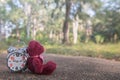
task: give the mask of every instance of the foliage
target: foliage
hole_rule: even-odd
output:
[[[104,41],[104,37],[100,35],[95,35],[95,40],[97,44],[105,42]]]
[[[62,30],[65,18],[65,9],[66,11],[65,2],[66,4],[65,0],[50,0],[52,1],[46,0],[47,1],[42,0],[38,1],[29,0],[23,1],[25,0],[17,0],[17,1],[11,0],[7,0],[3,3],[0,4],[3,6],[0,6],[1,8],[0,12],[1,20],[5,22],[1,24],[5,24],[7,22],[12,22],[12,24],[16,25],[15,30],[16,28],[16,35],[21,35],[21,39],[25,39],[29,31],[29,39],[37,38],[38,41],[39,35],[36,34],[38,34],[40,30],[37,28],[44,27],[45,34],[48,36],[44,37],[41,38],[49,38],[48,34],[52,31],[53,31],[55,35],[59,35],[59,33],[62,34]],[[86,28],[86,22],[89,18],[92,22],[93,33],[92,36],[96,38],[96,34],[99,34],[103,36],[104,38],[104,42],[110,42],[115,40],[115,41],[120,39],[120,27],[119,20],[120,20],[118,16],[120,16],[119,9],[119,0],[115,1],[109,0],[105,3],[100,0],[75,0],[73,1],[71,0],[72,6],[71,4],[70,12],[69,16],[71,20],[69,26],[71,25],[73,19],[75,19],[77,15],[81,21],[83,21],[78,24],[82,24],[83,27]],[[86,33],[82,31],[83,36],[80,35],[80,37],[78,41],[82,41],[80,40],[81,38],[84,43],[86,39]],[[28,6],[31,6],[29,14],[26,13],[27,11],[25,4],[28,4]],[[92,17],[86,10],[92,10],[92,11],[94,14]],[[72,36],[72,32],[70,32],[70,43],[73,41]],[[44,32],[41,32],[40,35],[44,36]],[[22,29],[23,30],[20,30],[20,26],[22,26]],[[116,38],[113,36],[117,35],[117,37]],[[14,29],[13,31],[12,29],[13,33],[15,33]],[[18,4],[16,3],[14,3],[18,1]],[[108,5],[106,5],[104,4],[108,3]],[[112,4],[117,4],[115,5],[110,5]],[[8,10],[5,8],[9,8]],[[33,32],[34,34],[34,35],[32,34]],[[44,39],[43,39],[41,40],[46,40]],[[21,25],[25,25],[23,26]],[[29,30],[30,28],[30,32]]]
[[[120,25],[118,21],[120,20],[120,18],[118,16],[120,15],[119,10],[118,6],[119,8],[120,6],[117,4],[120,4],[118,1],[116,1],[108,0],[108,2],[106,1],[108,4],[109,5],[103,5],[100,10],[97,11],[95,17],[93,21],[94,23],[93,22],[93,27],[94,33],[98,33],[104,36],[105,41],[108,42],[114,42],[112,41],[116,42],[119,38],[120,40],[119,34],[120,36],[120,30],[119,32],[120,28]],[[116,39],[115,40],[114,36],[117,35]],[[112,5],[112,4],[116,4],[117,5]]]
[[[0,47],[0,53],[6,53],[6,51],[8,47],[8,46],[5,41],[2,41]]]

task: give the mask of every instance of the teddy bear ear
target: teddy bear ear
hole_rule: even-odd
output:
[[[39,42],[35,40],[32,40],[28,43],[31,44],[39,43]]]

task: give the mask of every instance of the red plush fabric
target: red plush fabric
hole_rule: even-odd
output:
[[[43,60],[40,56],[44,51],[44,47],[38,42],[34,40],[32,40],[31,42],[30,40],[27,50],[27,52],[29,55],[30,56],[27,61],[27,66],[30,71],[34,73],[39,74],[50,75],[52,72],[53,74],[53,72],[56,68],[56,64],[54,62],[50,61],[45,64],[43,64]]]

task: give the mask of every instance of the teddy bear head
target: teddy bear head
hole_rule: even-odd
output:
[[[42,54],[44,51],[44,47],[38,42],[34,40],[30,41],[27,48],[27,52],[29,55],[30,56],[36,56]]]

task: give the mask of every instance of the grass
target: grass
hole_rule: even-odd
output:
[[[67,45],[45,45],[46,49],[46,52],[49,53],[59,54],[66,55],[81,56],[97,57],[102,58],[111,59],[120,60],[120,51],[119,46],[120,48],[120,43],[114,44],[110,43],[106,44],[101,44],[87,43],[88,44],[80,43],[82,44],[72,45],[67,46],[69,45],[65,46]]]
[[[114,43],[100,44],[90,43],[84,44],[86,43],[81,43],[74,45],[67,45],[59,44],[55,44],[51,45],[53,44],[47,44],[43,46],[46,48],[46,53],[51,53],[56,54],[67,55],[78,56],[82,56],[95,57],[109,59],[120,60],[120,51],[119,46],[120,48],[120,42],[118,43],[116,43],[112,44]],[[8,50],[6,49],[10,46],[5,42],[1,42],[0,47],[0,53],[4,53]]]
[[[8,45],[3,41],[1,41],[0,44],[0,53],[4,53],[8,47]]]

